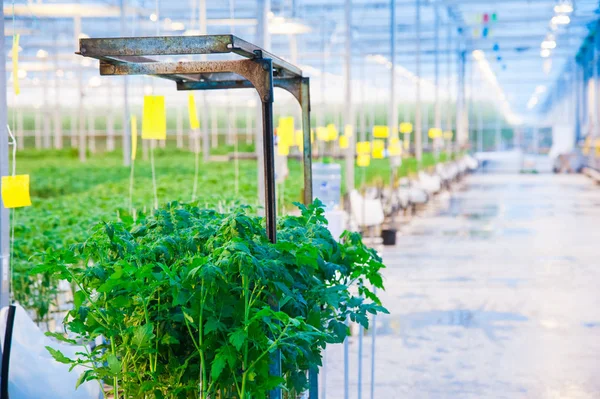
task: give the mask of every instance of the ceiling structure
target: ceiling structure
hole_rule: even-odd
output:
[[[437,60],[440,86],[446,88],[455,85],[459,49],[466,51],[473,66],[474,93],[482,92],[520,116],[538,112],[537,104],[544,101],[548,90],[574,59],[583,41],[597,24],[599,3],[593,0],[396,0],[396,60],[403,72],[397,90],[406,92],[418,69],[422,78],[434,83]],[[198,34],[200,0],[122,0],[46,0],[4,1],[6,54],[10,53],[13,32],[21,35],[20,69],[24,69],[24,85],[59,84],[67,86],[74,82],[83,61],[83,80],[98,83],[97,65],[74,55],[77,36],[102,37]],[[300,65],[317,79],[325,73],[329,76],[343,75],[345,59],[346,0],[270,0],[269,29],[271,33],[270,51]],[[390,83],[386,65],[390,58],[390,0],[350,0],[351,12],[353,79],[367,77],[372,84],[384,87]],[[262,0],[206,0],[208,34],[232,33],[251,42],[256,39]],[[10,56],[7,60],[7,70],[12,70]],[[125,8],[125,21],[120,17]],[[476,90],[482,84],[485,90]]]

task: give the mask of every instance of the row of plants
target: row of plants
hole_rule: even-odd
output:
[[[370,287],[384,288],[380,271],[384,267],[375,251],[366,247],[358,234],[345,232],[338,242],[330,234],[319,201],[307,207],[299,205],[300,215],[279,218],[276,244],[271,243],[265,233],[264,219],[255,216],[247,206],[222,213],[188,204],[170,203],[149,215],[140,214],[136,222],[130,217],[121,217],[120,221],[97,224],[83,241],[63,249],[49,248],[39,255],[39,264],[30,272],[67,280],[75,287],[74,304],[64,323],[71,336],[48,333],[60,340],[84,346],[78,358],[69,358],[49,348],[56,361],[85,368],[77,384],[92,380],[109,385],[114,398],[265,398],[273,387],[282,387],[290,399],[307,389],[307,372],[320,366],[323,349],[329,344],[342,342],[350,333],[345,321],[350,320],[368,328],[370,314],[386,311]],[[282,377],[269,375],[271,353],[281,351]],[[99,338],[105,343],[88,350],[86,345]]]
[[[17,168],[18,173],[30,173],[33,207],[19,209],[14,213],[15,237],[13,252],[13,297],[26,308],[35,313],[38,322],[45,320],[52,305],[56,305],[58,280],[48,275],[32,275],[28,273],[33,264],[30,259],[32,255],[48,248],[63,248],[86,237],[90,226],[96,221],[131,217],[128,197],[130,168],[123,167],[119,152],[96,154],[83,164],[77,158],[76,150],[49,151],[25,151],[19,153]],[[174,200],[191,199],[194,170],[194,153],[167,148],[155,150],[159,202],[164,203]],[[231,163],[219,162],[203,163],[199,181],[200,192],[196,204],[205,207],[216,208],[231,203],[231,197],[221,193],[234,193],[235,174]],[[131,202],[138,213],[152,208],[153,200],[151,172],[149,162],[139,158],[136,162],[134,194]],[[238,201],[257,206],[257,171],[256,162],[251,160],[240,160],[239,190],[237,194]],[[289,159],[290,174],[283,189],[287,207],[291,207],[291,202],[301,200],[302,168],[300,161]],[[365,184],[389,181],[390,167],[388,159],[374,160],[365,171]],[[415,159],[406,158],[398,171],[399,176],[409,175],[418,169]],[[429,154],[424,154],[423,166],[433,165],[435,159]],[[356,173],[357,187],[362,184],[363,173]],[[221,153],[228,148],[219,148]]]

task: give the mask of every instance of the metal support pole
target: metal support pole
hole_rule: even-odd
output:
[[[0,176],[9,176],[9,140],[7,128],[8,121],[7,112],[7,92],[6,69],[5,34],[0,39],[0,48],[4,49],[0,53],[0,87],[4,88],[0,94]],[[9,209],[5,208],[0,197],[0,274],[1,278],[0,291],[0,307],[2,308],[9,305],[9,296],[10,282],[9,278],[10,256],[10,220]],[[3,9],[0,9],[0,30],[4,33],[4,14]],[[13,71],[16,77],[17,71]],[[0,180],[0,191],[2,184]]]
[[[416,0],[416,14],[415,18],[416,26],[416,73],[417,79],[416,83],[415,120],[415,154],[417,162],[420,164],[422,160],[423,146],[421,107],[421,58],[420,54],[421,50],[421,0]]]
[[[270,44],[268,28],[268,17],[270,10],[270,0],[258,0],[257,8],[258,12],[257,19],[258,19],[257,30],[257,37],[256,44],[263,49],[269,50]],[[265,181],[263,176],[260,172],[261,169],[265,160],[260,150],[263,145],[263,136],[260,132],[261,130],[260,126],[261,118],[260,115],[257,119],[255,147],[257,158],[258,179],[257,183],[259,203],[265,203],[266,198],[264,197],[265,189]]]
[[[456,120],[457,136],[456,144],[460,149],[468,139],[468,133],[466,132],[465,103],[465,61],[466,55],[465,51],[459,48],[458,61],[458,69],[457,92]]]
[[[123,102],[124,100],[123,109],[122,132],[122,139],[123,161],[124,166],[130,166],[131,162],[131,138],[129,118],[130,118],[130,114],[128,98],[129,96],[128,77],[124,75],[123,80]],[[125,4],[126,0],[120,0],[120,15],[121,33],[124,38],[126,35],[126,9]]]
[[[50,113],[49,96],[50,74],[47,61],[48,55],[43,58],[42,64],[43,72],[43,109],[42,113],[43,123],[43,148],[47,149],[51,147],[51,126]]]
[[[53,144],[55,149],[62,149],[63,145],[62,134],[62,119],[60,103],[60,86],[59,77],[57,74],[59,67],[59,56],[58,51],[56,51],[53,58],[54,62],[54,69],[53,73],[55,94],[54,115],[53,119],[54,125],[54,140]],[[56,35],[54,41],[55,49],[58,49]]]
[[[453,120],[452,116],[453,104],[451,84],[451,74],[452,52],[451,48],[452,44],[452,26],[448,23],[447,30],[447,43],[446,47],[447,53],[447,73],[446,82],[447,94],[447,98],[446,131],[452,132],[453,128],[452,124]],[[446,146],[447,147],[448,155],[451,155],[452,149],[452,139],[449,139]]]
[[[273,90],[272,65],[271,60],[264,59],[265,72],[270,75],[269,79],[271,83],[271,92],[269,98],[265,99],[261,99],[262,107],[263,135],[263,156],[264,162],[263,175],[265,187],[264,195],[265,199],[264,206],[265,212],[267,236],[272,243],[276,243],[276,194],[274,150],[273,117]],[[277,377],[281,377],[281,352],[278,350],[270,355],[271,359],[269,369],[269,375]],[[282,392],[280,388],[275,388],[269,394],[269,399],[282,399]],[[278,304],[271,304],[275,309],[279,309]]]
[[[435,67],[434,65],[435,75],[435,101],[434,120],[434,124],[435,128],[441,129],[442,127],[441,115],[440,94],[439,64],[439,27],[440,23],[439,6],[437,2],[434,6],[435,14],[435,29],[434,48],[435,46],[434,55],[434,59]]]
[[[434,6],[435,19],[434,54],[435,93],[434,108],[434,127],[438,129],[442,129],[442,120],[440,98],[440,87],[439,44],[439,29],[440,24],[439,5],[437,2]],[[433,148],[432,148],[436,161],[440,155],[438,153],[440,149],[439,144],[442,139],[438,137],[439,138],[433,138],[432,143]]]
[[[388,126],[390,137],[395,137],[395,134],[398,130],[398,114],[396,96],[396,34],[396,0],[390,0],[390,63],[391,61],[390,76],[389,101],[388,108]]]
[[[180,106],[178,106],[176,112],[176,145],[178,149],[182,149],[183,147],[183,108]]]
[[[350,125],[354,129],[355,123],[352,94],[352,8],[352,0],[345,0],[345,23],[346,27],[345,50],[345,100],[344,125]],[[354,188],[354,162],[355,146],[353,145],[355,134],[350,139],[350,144],[345,152],[345,167],[346,189],[349,194]]]
[[[311,144],[310,107],[310,86],[308,78],[303,78],[301,85],[301,98],[302,118],[303,140],[303,158],[304,180],[304,203],[307,205],[313,202],[312,181],[312,149]]]
[[[77,75],[79,96],[78,113],[78,152],[80,162],[86,162],[86,148],[87,146],[85,132],[84,91],[83,78],[83,74],[81,62],[78,62],[77,69]],[[81,33],[81,16],[76,16],[74,19],[74,30],[76,51],[78,51],[78,47],[79,36]]]

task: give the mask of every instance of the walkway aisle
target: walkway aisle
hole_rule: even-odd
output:
[[[438,201],[434,209],[411,223],[401,234],[398,247],[383,250],[387,291],[380,296],[392,314],[378,320],[376,379],[375,399],[402,398],[600,398],[600,188],[582,176],[552,175],[475,175],[468,178],[464,189]],[[343,397],[342,349],[337,347],[328,354],[327,399]],[[369,398],[371,337],[365,337],[363,398]],[[351,342],[351,398],[357,398],[357,338]]]

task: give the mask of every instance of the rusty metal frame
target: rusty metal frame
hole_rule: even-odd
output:
[[[263,145],[265,185],[265,210],[267,234],[271,242],[276,242],[276,204],[273,123],[273,87],[279,87],[291,93],[297,100],[302,110],[304,189],[303,202],[308,205],[312,202],[312,155],[311,146],[309,78],[303,77],[301,69],[270,53],[233,35],[203,35],[201,36],[180,36],[80,39],[80,55],[100,60],[100,74],[104,76],[149,75],[176,81],[177,90],[204,90],[246,88],[255,88],[261,98],[263,119]],[[224,54],[233,53],[246,58],[234,60],[163,62],[147,56],[173,55]],[[309,370],[309,399],[318,399],[318,369]],[[270,374],[281,376],[281,355],[278,350],[272,357]],[[281,399],[282,395],[280,388],[276,388],[269,395],[270,399]]]

